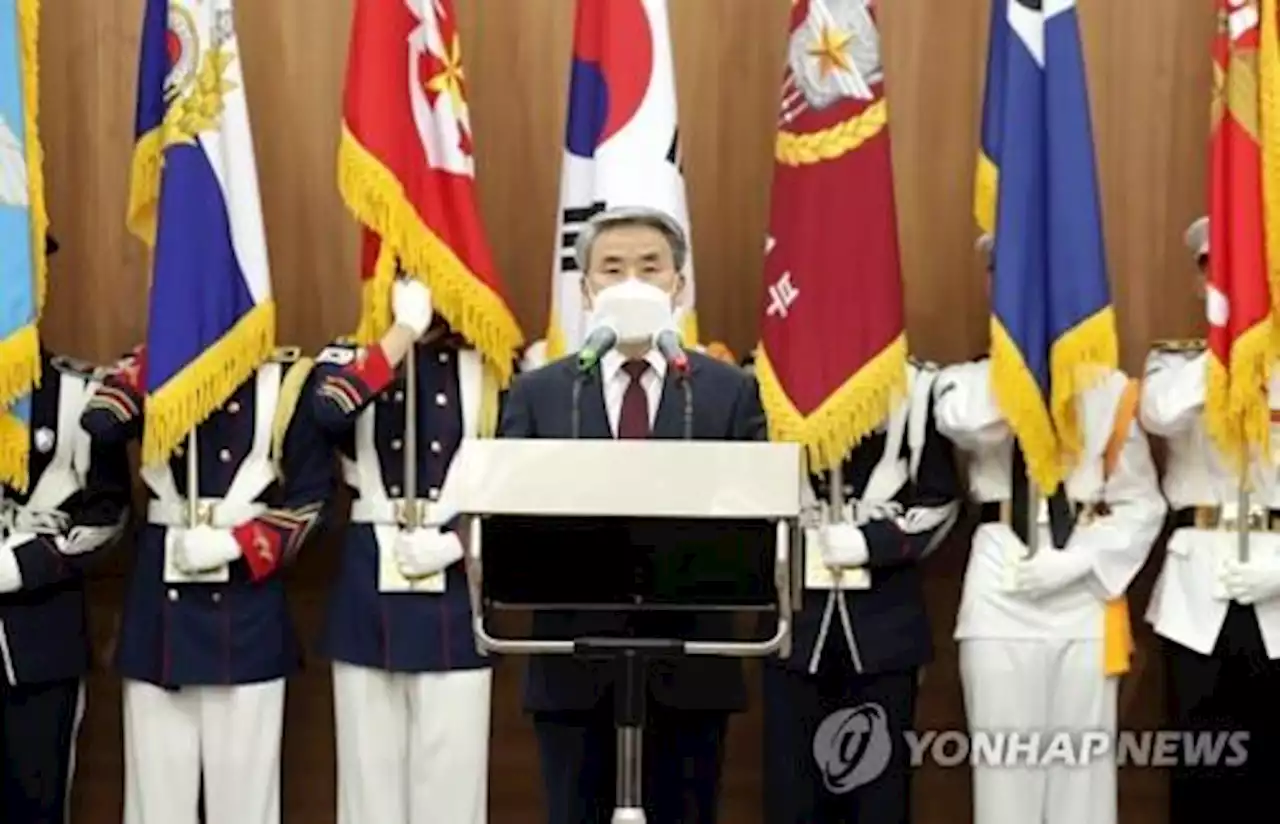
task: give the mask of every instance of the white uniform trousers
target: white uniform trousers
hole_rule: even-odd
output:
[[[285,691],[285,679],[236,686],[189,686],[170,691],[147,683],[125,679],[123,686],[126,772],[124,824],[197,824],[201,777],[204,784],[205,824],[279,824],[281,817],[281,744]]]
[[[492,673],[489,669],[420,673],[391,672],[336,662],[333,667],[338,778],[338,824],[485,824],[487,819],[488,754]]]
[[[1104,754],[1093,756],[1087,764],[1063,764],[1061,758],[1049,766],[980,764],[973,766],[974,824],[1115,824],[1117,817],[1117,782],[1114,747],[1117,723],[1117,678],[1104,676],[1102,641],[1094,640],[1043,639],[1013,640],[966,639],[959,642],[960,670],[969,730],[986,734],[1015,733],[1051,735],[1058,732],[1108,733],[1111,745]]]

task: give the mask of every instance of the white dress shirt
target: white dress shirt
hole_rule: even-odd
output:
[[[606,353],[601,360],[602,389],[611,431],[617,437],[624,395],[632,380],[623,367],[628,359],[614,348]],[[662,355],[652,348],[643,358],[651,366],[640,379],[647,398],[650,430],[652,430],[661,398],[667,365]]]
[[[1007,524],[983,523],[974,535],[955,632],[956,639],[1045,639],[1078,640],[1103,638],[1104,601],[1123,595],[1144,563],[1159,532],[1166,510],[1145,436],[1136,422],[1131,422],[1112,474],[1105,476],[1104,457],[1128,378],[1118,370],[1081,397],[1077,405],[1085,448],[1065,483],[1067,495],[1073,502],[1109,504],[1110,513],[1076,529],[1063,551],[1087,553],[1092,559],[1090,575],[1052,595],[1034,601],[1004,589],[1004,567],[1010,557],[1023,552],[1022,543]],[[977,502],[1008,501],[1011,497],[1013,436],[990,391],[989,360],[947,367],[937,379],[935,414],[939,431],[967,455],[970,493]],[[1046,514],[1042,515],[1038,541],[1046,547],[1050,541]]]
[[[1157,349],[1148,356],[1140,415],[1147,432],[1164,438],[1168,447],[1163,489],[1173,509],[1193,507],[1235,507],[1239,501],[1239,476],[1219,453],[1204,426],[1207,354],[1202,348]],[[1218,568],[1224,559],[1239,552],[1237,531],[1183,527],[1176,530],[1169,540],[1165,561],[1145,616],[1159,635],[1204,655],[1213,651],[1231,603],[1217,585]],[[1249,503],[1273,509],[1280,508],[1280,481],[1275,466],[1256,461],[1251,467],[1253,491]],[[1253,604],[1269,658],[1280,659],[1280,598]],[[1280,556],[1280,534],[1271,531],[1250,533],[1250,553],[1258,558]],[[1270,385],[1270,409],[1280,411],[1280,374],[1275,374]],[[1280,443],[1280,426],[1273,422],[1271,432],[1272,448]]]

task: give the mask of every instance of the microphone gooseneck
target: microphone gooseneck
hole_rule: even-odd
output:
[[[580,435],[581,411],[581,400],[582,388],[589,371],[584,370],[578,372],[573,381],[571,397],[571,439],[579,439]]]
[[[682,390],[684,406],[683,413],[683,436],[685,440],[693,440],[693,393],[692,386],[687,374],[679,374],[678,381]]]
[[[687,354],[682,347],[679,333],[669,327],[658,332],[654,338],[654,343],[659,352],[671,368],[682,378],[687,377],[689,370],[689,363]]]
[[[605,321],[596,327],[588,336],[578,353],[578,367],[579,373],[586,373],[596,366],[604,355],[616,346],[618,339],[618,334],[611,321]]]

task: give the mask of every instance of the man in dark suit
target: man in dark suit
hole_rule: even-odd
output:
[[[576,245],[586,307],[598,315],[606,307],[610,319],[620,327],[622,340],[584,379],[576,412],[572,408],[579,372],[576,358],[562,359],[516,378],[503,404],[498,436],[510,438],[637,438],[682,439],[685,435],[684,396],[674,370],[651,344],[654,327],[648,339],[637,338],[660,302],[671,315],[685,283],[686,238],[678,223],[665,213],[643,208],[616,208],[600,214],[587,224]],[[648,672],[644,751],[644,804],[650,824],[707,824],[715,821],[719,778],[728,714],[745,709],[745,691],[739,662],[729,659],[687,659],[653,663]],[[540,747],[550,824],[608,824],[613,809],[615,780],[614,675],[612,665],[554,656],[530,660],[524,706],[532,713]],[[702,440],[764,440],[767,431],[755,379],[733,366],[690,351],[686,378],[692,390],[692,438]],[[567,638],[618,636],[725,639],[731,631],[730,620],[543,612],[534,621],[538,637]]]

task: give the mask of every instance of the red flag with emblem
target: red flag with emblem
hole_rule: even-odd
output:
[[[1261,140],[1263,103],[1266,91],[1259,75],[1262,34],[1257,4],[1215,0],[1220,25],[1213,44],[1214,90],[1210,152],[1210,249],[1206,307],[1209,326],[1206,419],[1208,430],[1223,453],[1239,461],[1251,451],[1267,458],[1270,414],[1267,392],[1273,354],[1271,349],[1273,299],[1268,271],[1264,201],[1264,154]],[[1274,0],[1267,4],[1274,15]]]
[[[756,368],[773,439],[805,443],[814,470],[835,467],[853,446],[882,422],[905,389],[907,353],[887,111],[879,37],[874,11],[866,0],[799,0],[792,5],[787,67],[784,75],[765,266],[765,286],[761,342]]]
[[[339,158],[339,187],[344,201],[365,228],[362,309],[358,336],[363,343],[378,339],[390,325],[390,288],[398,269],[425,281],[432,290],[434,309],[485,356],[504,384],[510,377],[514,355],[523,339],[487,242],[477,204],[471,133],[460,40],[452,0],[356,0],[348,57]]]

